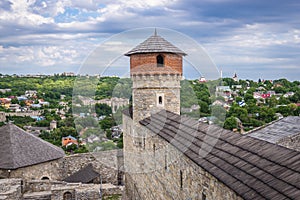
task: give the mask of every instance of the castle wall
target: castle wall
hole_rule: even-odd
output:
[[[79,154],[68,156],[55,160],[31,166],[21,168],[14,170],[0,170],[0,177],[5,178],[22,178],[26,180],[41,180],[44,176],[52,180],[62,180],[67,177],[85,167],[91,163],[95,171],[101,174],[102,179],[103,183],[109,183],[118,184],[119,164],[121,159],[117,159],[118,150],[112,150],[114,151],[109,151],[93,153]]]
[[[22,193],[22,180],[20,179],[8,179],[10,180],[4,179],[0,179],[0,199],[14,200],[21,199]]]
[[[65,193],[70,193],[74,199],[81,200],[89,200],[100,199],[100,188],[101,190],[101,197],[107,197],[113,195],[121,195],[123,192],[124,186],[117,186],[110,184],[92,184],[70,183],[55,181],[44,180],[24,181],[21,179],[0,179],[0,199],[5,200],[62,200]]]
[[[226,199],[235,200],[243,199],[233,191],[188,158],[171,145],[144,127],[139,127],[139,136],[137,136],[130,134],[130,127],[133,127],[132,119],[126,116],[123,116],[124,132],[124,151],[126,195],[132,200],[138,200],[142,199],[146,200],[150,200],[154,199],[159,200],[187,199],[196,200],[207,199],[222,200]],[[141,143],[135,143],[136,138],[140,138]]]

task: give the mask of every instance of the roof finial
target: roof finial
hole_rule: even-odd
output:
[[[155,27],[154,36],[157,36],[157,31]]]

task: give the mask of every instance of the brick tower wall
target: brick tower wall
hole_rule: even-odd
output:
[[[182,56],[177,54],[167,53],[148,53],[146,54],[135,54],[130,56],[130,70],[140,66],[150,64],[154,64],[153,66],[155,66],[156,60],[156,58],[158,55],[162,55],[164,59],[164,65],[171,68],[181,75],[182,75]]]

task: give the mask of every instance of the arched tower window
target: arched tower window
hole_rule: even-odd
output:
[[[159,55],[156,57],[157,61],[157,67],[163,67],[164,65],[164,59],[162,55]]]
[[[63,195],[63,200],[72,200],[73,199],[72,194],[73,193],[67,192],[66,191]]]

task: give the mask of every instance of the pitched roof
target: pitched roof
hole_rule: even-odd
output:
[[[289,116],[277,121],[257,130],[253,130],[249,135],[251,137],[266,141],[271,143],[275,143],[284,138],[299,134],[300,134],[300,117],[298,116]]]
[[[196,164],[207,171],[234,191],[244,199],[299,199],[300,195],[300,153],[289,149],[254,138],[237,134],[213,125],[201,124],[192,119],[175,114],[168,111],[161,111],[139,122],[141,124],[155,133],[181,151]],[[208,154],[205,156],[198,156],[201,151]],[[216,144],[212,145],[215,140]]]
[[[70,183],[80,183],[78,182],[85,183],[89,183],[94,179],[98,177],[99,177],[99,173],[95,172],[93,168],[92,164],[90,164],[76,172],[63,180]]]
[[[173,53],[182,55],[186,55],[186,53],[181,50],[166,40],[160,36],[156,34],[156,31],[155,34],[151,36],[143,42],[125,54],[127,56],[134,55],[132,54],[151,53]]]
[[[63,150],[31,134],[26,132],[20,128],[13,124],[8,124],[0,127],[0,169],[16,169],[22,167],[33,165],[60,158],[65,155]]]

